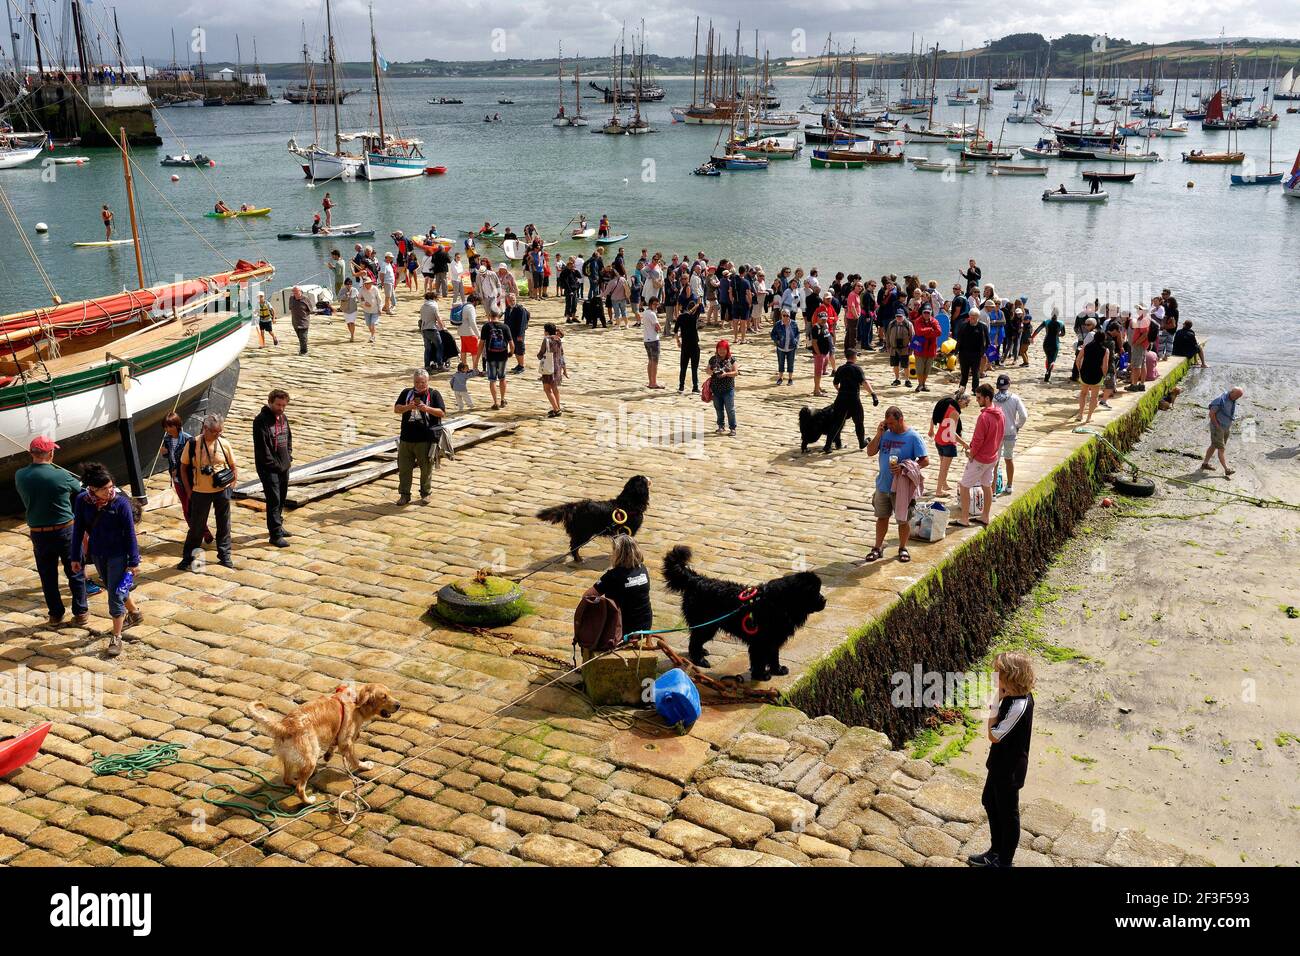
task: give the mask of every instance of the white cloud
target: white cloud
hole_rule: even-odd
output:
[[[383,53],[391,60],[525,58],[550,57],[562,39],[566,54],[605,55],[612,49],[624,22],[632,32],[645,17],[650,52],[684,56],[691,52],[696,16],[712,21],[731,46],[739,19],[743,46],[752,50],[755,26],[760,28],[760,42],[777,56],[790,54],[791,30],[804,30],[811,53],[819,52],[828,31],[844,49],[854,44],[863,51],[906,51],[915,36],[951,49],[980,46],[987,40],[1016,32],[1107,34],[1140,42],[1215,37],[1226,27],[1233,36],[1300,37],[1300,12],[1294,3],[1270,0],[1144,0],[1140,3],[1088,0],[1067,4],[1054,0],[919,0],[909,3],[878,0],[717,0],[703,5],[671,0],[651,5],[641,0],[460,0],[453,4],[422,4],[399,0],[375,0],[376,27]],[[175,27],[184,60],[182,37],[201,24],[208,32],[209,59],[234,59],[237,33],[249,58],[254,34],[262,61],[286,61],[300,56],[304,20],[309,44],[318,48],[324,29],[323,0],[183,0],[161,7],[152,0],[119,0],[116,6],[130,56],[170,57],[170,30]],[[343,56],[352,60],[369,57],[366,0],[333,0],[334,21]],[[505,30],[505,54],[492,50],[493,29]],[[92,15],[112,20],[105,3],[90,6]],[[57,12],[59,3],[41,0]]]

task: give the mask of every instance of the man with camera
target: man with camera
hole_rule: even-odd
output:
[[[222,567],[233,568],[231,530],[231,491],[237,480],[237,462],[229,444],[222,436],[223,418],[217,414],[210,414],[203,419],[201,433],[185,446],[180,459],[181,480],[190,495],[190,522],[178,570],[191,570],[195,554],[201,555],[203,533],[210,512],[215,512],[217,552]]]

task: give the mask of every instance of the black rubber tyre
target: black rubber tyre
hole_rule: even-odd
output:
[[[1156,489],[1154,483],[1151,479],[1141,476],[1133,478],[1128,478],[1117,476],[1112,481],[1113,487],[1116,492],[1130,497],[1149,497],[1154,495]]]

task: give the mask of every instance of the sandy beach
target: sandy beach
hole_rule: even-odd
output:
[[[1300,511],[1270,508],[1204,490],[1214,488],[1296,503],[1296,464],[1300,456],[1300,385],[1294,372],[1270,366],[1216,365],[1210,347],[1211,368],[1189,373],[1174,409],[1160,414],[1132,457],[1144,468],[1191,482],[1193,488],[1157,480],[1157,495],[1144,500],[1116,496],[1113,510],[1098,506],[1000,637],[1002,645],[1035,650],[1038,679],[1034,750],[1024,797],[1047,796],[1111,828],[1138,827],[1153,830],[1220,865],[1297,865],[1300,861],[1300,707],[1294,690],[1300,673],[1300,621],[1287,616],[1286,607],[1300,605],[1294,571],[1300,564]],[[1247,390],[1228,446],[1233,478],[1197,470],[1208,441],[1205,404],[1234,384]],[[982,777],[988,743],[980,737],[952,764]]]

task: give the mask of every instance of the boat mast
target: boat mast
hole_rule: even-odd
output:
[[[332,31],[332,17],[330,0],[326,0],[328,54],[330,66],[330,92],[334,128],[335,150],[336,155],[342,153],[339,113],[339,105],[337,67],[337,63],[334,38]],[[312,96],[313,104],[317,99],[314,89],[309,88],[308,93]]]
[[[127,142],[127,135],[124,127],[119,127],[120,147],[123,160],[125,187],[139,283],[139,288],[144,289],[145,283],[142,256],[134,199],[133,184]]]
[[[933,129],[933,115],[935,102],[937,98],[935,92],[938,74],[939,50],[939,44],[935,42],[933,62],[930,90],[930,99],[927,126]]]
[[[693,74],[692,105],[693,109],[698,104],[698,49],[699,27],[699,18],[697,14],[695,26],[695,33],[693,55]]]
[[[383,150],[386,140],[384,126],[384,120],[377,48],[373,24],[373,4],[371,4],[369,12],[372,53],[372,68],[375,81],[375,88],[377,112],[379,125],[379,149]]]

